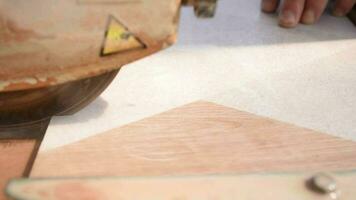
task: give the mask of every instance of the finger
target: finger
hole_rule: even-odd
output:
[[[262,11],[269,13],[275,12],[277,9],[279,4],[279,0],[262,0],[261,5]]]
[[[279,15],[279,25],[283,27],[289,28],[294,27],[297,25],[301,17],[303,9],[304,9],[305,0],[285,0],[283,3],[280,14]]]
[[[320,17],[325,9],[328,2],[328,0],[306,0],[304,9],[303,14],[301,20],[302,23],[307,24],[314,24]]]
[[[335,4],[334,10],[333,11],[333,15],[336,16],[345,16],[352,8],[355,5],[356,1],[356,0],[337,0]]]

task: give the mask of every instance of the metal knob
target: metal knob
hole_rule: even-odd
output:
[[[319,173],[315,175],[308,180],[307,183],[308,188],[314,192],[321,194],[328,195],[329,195],[331,199],[338,199],[340,193],[337,187],[337,184],[334,178],[331,176],[327,174],[323,173]]]

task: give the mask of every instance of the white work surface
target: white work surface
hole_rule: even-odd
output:
[[[316,26],[301,25],[294,29],[282,29],[277,26],[277,16],[260,13],[259,0],[220,0],[216,17],[211,20],[200,20],[195,18],[191,8],[183,8],[178,43],[173,47],[124,67],[108,89],[91,105],[73,116],[53,117],[40,151],[42,151],[68,144],[119,126],[198,100],[207,100],[246,111],[346,138],[356,140],[356,29],[347,18],[336,18],[325,14]]]

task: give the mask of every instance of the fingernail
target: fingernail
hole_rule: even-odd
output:
[[[267,0],[261,2],[263,3],[261,5],[262,11],[267,12],[273,12],[274,10],[274,9],[273,5],[271,1],[265,1]]]
[[[296,23],[296,16],[294,12],[288,11],[283,11],[279,17],[279,24],[282,26],[287,27],[291,27],[295,25]]]
[[[302,22],[306,24],[311,24],[315,23],[315,14],[313,10],[308,10],[306,11],[305,11],[302,17]]]
[[[332,14],[335,16],[340,17],[345,15],[345,13],[342,9],[338,8],[336,8],[334,9]]]

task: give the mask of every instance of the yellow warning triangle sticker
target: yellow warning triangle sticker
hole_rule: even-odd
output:
[[[101,56],[104,56],[129,50],[141,48],[145,48],[147,46],[143,43],[135,36],[123,25],[115,18],[112,16],[110,16],[105,36],[105,38],[101,52]]]

